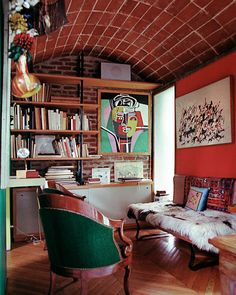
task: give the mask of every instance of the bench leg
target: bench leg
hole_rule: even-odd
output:
[[[138,219],[135,219],[137,227],[136,228],[136,234],[135,236],[136,240],[146,240],[154,238],[168,237],[169,235],[170,234],[164,233],[158,233],[148,234],[140,236],[140,231],[141,229]]]
[[[207,259],[199,262],[195,262],[196,258],[196,249],[194,245],[190,244],[191,254],[190,258],[189,265],[188,265],[191,270],[194,271],[198,270],[202,268],[218,265],[219,263],[219,257],[216,253],[215,256],[212,256],[211,259]]]

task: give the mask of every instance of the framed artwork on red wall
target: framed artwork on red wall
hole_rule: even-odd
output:
[[[212,145],[232,143],[232,79],[230,76],[225,78],[177,98],[176,99],[176,142],[177,148],[185,148]]]
[[[98,90],[100,109],[100,116],[99,121],[100,125],[99,146],[99,153],[104,154],[111,154],[116,153],[124,155],[136,154],[149,155],[151,152],[151,95],[147,93],[142,93],[125,91],[103,90]]]

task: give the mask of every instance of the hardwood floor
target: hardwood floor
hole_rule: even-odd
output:
[[[173,295],[192,295],[196,294],[215,295],[220,294],[220,283],[218,266],[202,269],[194,272],[188,269],[188,263],[190,252],[188,246],[185,242],[178,240],[172,236],[142,241],[135,241],[134,237],[135,233],[132,229],[125,233],[131,237],[134,242],[134,249],[132,269],[130,280],[130,289],[132,295]],[[7,272],[8,281],[7,288],[7,295],[38,295],[47,294],[49,283],[49,266],[47,256],[47,251],[43,251],[43,241],[35,245],[31,243],[19,243],[15,244],[13,249],[7,253],[7,263],[8,267]],[[123,273],[122,271],[112,276],[94,279],[89,282],[89,295],[123,295]],[[79,294],[79,283],[71,283],[70,279],[57,277],[57,294],[62,295],[70,295]]]

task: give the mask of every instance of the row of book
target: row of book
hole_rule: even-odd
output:
[[[24,137],[20,134],[16,135],[12,134],[11,137],[11,158],[17,158],[17,151],[21,148],[25,148],[29,149],[30,153],[29,158],[52,157],[66,157],[70,158],[89,157],[88,143],[83,143],[81,151],[81,146],[74,137],[64,137],[56,139],[54,135],[36,135],[32,140],[28,137]]]
[[[88,116],[84,113],[82,120],[79,114],[75,113],[76,114],[70,114],[64,111],[57,109],[48,109],[44,107],[22,107],[18,104],[14,104],[16,105],[11,106],[11,129],[21,129],[26,130],[30,129],[47,130],[81,130],[81,126],[83,130],[89,130],[89,121]]]
[[[85,142],[82,146],[82,155],[81,152],[81,147],[80,143],[76,143],[76,141],[74,137],[62,137],[62,138],[54,140],[53,143],[53,147],[55,152],[55,156],[73,158],[79,158],[80,156],[85,157],[89,157],[88,146]],[[35,152],[35,156],[40,156],[45,155],[43,156],[48,156],[47,152],[43,154],[41,153],[36,154],[36,152]]]

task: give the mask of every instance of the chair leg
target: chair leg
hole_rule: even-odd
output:
[[[51,271],[50,272],[50,285],[48,293],[48,295],[52,295],[54,292],[55,285],[56,279],[56,274]]]
[[[124,283],[124,290],[126,295],[130,295],[129,288],[129,277],[131,272],[131,268],[129,265],[125,267]]]
[[[80,284],[81,288],[80,295],[87,295],[88,293],[88,280],[84,279],[81,278],[81,280]]]

